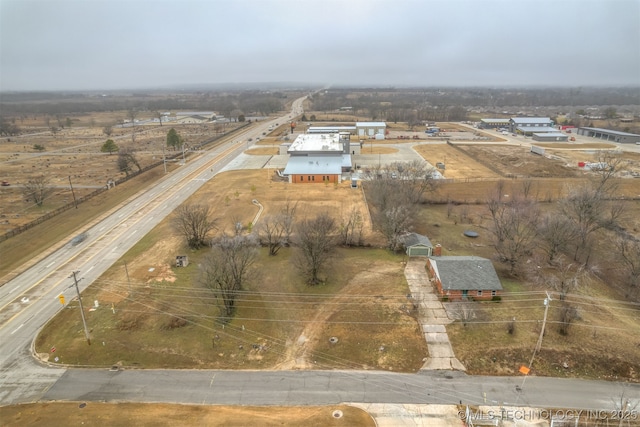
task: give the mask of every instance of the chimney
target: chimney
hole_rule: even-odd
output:
[[[438,244],[434,247],[433,256],[438,256],[436,257],[442,256],[442,248],[440,244]]]

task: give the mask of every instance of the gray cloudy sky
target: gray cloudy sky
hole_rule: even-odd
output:
[[[301,82],[353,85],[497,85],[640,85],[640,0],[199,0],[0,0],[0,90],[74,90],[164,87],[187,84],[261,82]]]

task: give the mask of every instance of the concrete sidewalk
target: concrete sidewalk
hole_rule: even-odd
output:
[[[418,318],[428,346],[429,356],[421,369],[434,370],[458,370],[465,371],[465,367],[455,356],[444,325],[451,323],[442,304],[437,297],[431,284],[425,267],[426,257],[414,257],[408,259],[405,269],[405,275],[413,298],[418,304]]]

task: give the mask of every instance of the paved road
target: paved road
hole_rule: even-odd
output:
[[[313,371],[223,371],[137,370],[112,372],[105,370],[48,368],[40,365],[31,358],[33,336],[61,308],[57,295],[64,294],[69,302],[73,297],[69,275],[74,270],[80,270],[80,289],[87,287],[168,214],[246,148],[246,141],[262,133],[271,123],[287,121],[286,117],[265,121],[240,134],[234,142],[202,155],[132,198],[120,208],[107,213],[96,223],[86,227],[87,239],[74,247],[70,241],[0,288],[0,405],[41,400],[99,400],[233,404],[270,404],[293,405],[347,402],[466,403],[487,403],[596,409],[613,408],[613,399],[625,390],[627,397],[640,400],[640,386],[606,382],[555,379],[551,378],[530,378],[520,393],[516,389],[523,379],[504,377],[474,377],[451,371],[410,374],[379,372]],[[302,98],[294,103],[292,115],[302,113]]]
[[[404,374],[375,371],[298,371],[132,370],[119,371],[70,369],[43,395],[43,400],[169,402],[200,404],[257,405],[325,405],[343,402],[437,404],[484,404],[554,408],[615,409],[612,396],[620,396],[624,389],[628,398],[640,399],[640,385],[624,386],[617,383],[530,377],[520,392],[515,389],[522,384],[522,378],[469,376],[455,371],[422,371],[418,374]]]

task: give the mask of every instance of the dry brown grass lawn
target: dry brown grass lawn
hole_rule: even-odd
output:
[[[414,150],[419,153],[422,157],[433,165],[439,162],[444,162],[446,169],[440,171],[444,177],[456,179],[463,178],[493,178],[497,179],[501,176],[493,171],[464,152],[453,147],[447,144],[430,144],[426,145],[420,145],[414,146]]]
[[[102,114],[83,116],[81,121],[70,128],[64,128],[54,134],[43,124],[41,116],[34,120],[26,119],[20,126],[25,134],[15,137],[0,139],[0,163],[2,172],[0,180],[11,182],[11,187],[0,187],[0,234],[25,223],[74,200],[69,183],[73,185],[76,199],[106,185],[109,179],[118,179],[126,175],[117,168],[117,154],[107,154],[100,151],[102,144],[108,139],[112,139],[121,148],[126,147],[134,150],[141,167],[160,161],[163,156],[163,149],[166,145],[166,134],[172,126],[192,146],[215,136],[216,124],[178,125],[144,125],[136,127],[135,143],[131,137],[132,128],[113,128],[112,136],[106,137],[99,123],[111,116]],[[46,176],[55,190],[40,208],[23,198],[19,185],[40,174]],[[46,151],[41,152],[34,150],[35,143],[44,146]],[[87,127],[91,119],[96,127]],[[120,112],[121,117],[126,117],[126,112]],[[166,150],[167,156],[173,152]],[[226,127],[232,129],[237,125]]]
[[[608,284],[598,280],[593,280],[575,290],[573,300],[581,317],[572,324],[568,337],[561,335],[558,330],[559,301],[552,302],[542,349],[534,361],[532,374],[542,376],[577,377],[640,382],[640,312],[635,305],[626,303],[625,298]],[[475,317],[466,328],[458,321],[446,327],[456,355],[471,374],[488,375],[518,375],[518,367],[528,364],[538,338],[544,310],[543,302],[545,288],[523,279],[510,279],[505,265],[494,261],[505,291],[501,302],[473,303]],[[487,229],[489,218],[483,205],[456,205],[450,210],[443,205],[430,207],[421,213],[418,231],[430,237],[432,243],[443,245],[443,255],[474,255],[494,259],[491,234]],[[591,265],[611,280],[617,271],[608,246],[595,251]],[[640,216],[640,203],[630,200],[625,208],[627,213],[623,226],[633,231],[634,218]],[[463,231],[471,229],[479,233],[479,238],[469,239],[463,235]],[[509,334],[506,326],[514,317],[516,321],[515,334]],[[535,269],[538,265],[534,264],[529,269]]]
[[[361,409],[346,405],[298,407],[206,406],[167,404],[109,403],[86,403],[80,408],[81,402],[57,402],[26,404],[0,407],[0,417],[4,426],[20,426],[24,427],[50,425],[72,425],[124,427],[134,426],[194,426],[198,425],[215,426],[299,426],[304,425],[309,427],[344,426],[372,427],[377,425],[371,416]],[[337,409],[343,413],[342,418],[336,418],[333,414]]]
[[[130,286],[122,263],[117,263],[85,292],[85,299],[101,301],[101,308],[87,315],[95,341],[106,345],[87,347],[77,330],[79,320],[74,309],[65,310],[48,325],[35,344],[44,358],[54,342],[62,363],[108,366],[116,362],[126,366],[202,368],[299,368],[384,369],[415,372],[427,355],[426,345],[414,318],[402,311],[408,289],[403,272],[402,258],[383,249],[336,249],[336,256],[325,273],[326,284],[310,288],[301,279],[293,263],[291,248],[283,248],[276,257],[269,257],[262,249],[253,278],[246,285],[247,294],[238,301],[236,316],[225,328],[216,320],[220,314],[211,290],[204,289],[198,280],[198,264],[207,251],[189,251],[171,227],[168,217],[122,258],[128,265]],[[378,237],[370,233],[370,223],[360,190],[352,190],[349,185],[301,184],[297,185],[267,180],[268,171],[243,171],[222,173],[190,198],[191,202],[213,201],[220,231],[231,232],[236,221],[249,227],[258,209],[251,201],[256,198],[264,207],[263,217],[279,212],[288,199],[297,201],[297,220],[325,211],[338,218],[356,206],[364,215],[365,241],[372,244]],[[186,268],[171,268],[176,254],[188,253],[192,263]],[[328,348],[329,338],[339,334],[339,343]]]
[[[256,148],[252,148],[245,151],[245,154],[254,155],[276,155],[280,152],[279,151],[278,147],[258,147]]]

